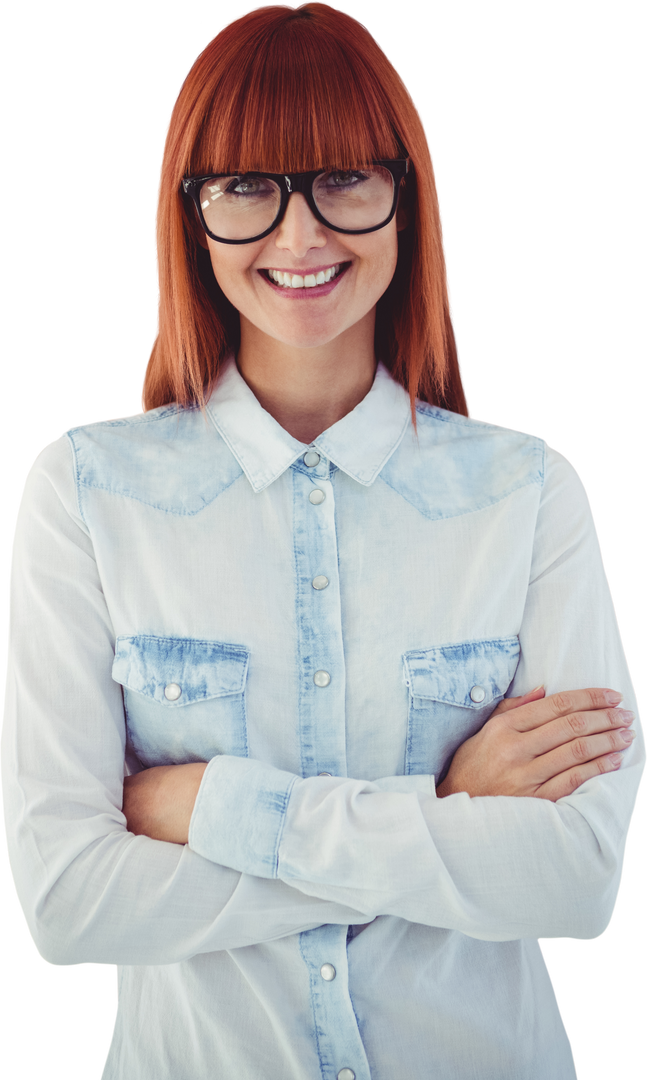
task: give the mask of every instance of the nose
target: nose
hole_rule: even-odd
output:
[[[295,192],[290,195],[285,215],[275,233],[275,243],[278,249],[290,251],[296,258],[304,258],[310,249],[324,247],[327,242],[325,227],[314,217],[303,194],[299,192]]]
[[[287,205],[285,209],[285,216],[283,220],[290,214],[304,214],[316,221],[314,215],[310,209],[306,195],[301,191],[292,191],[287,198]]]

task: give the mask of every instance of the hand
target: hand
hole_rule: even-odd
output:
[[[591,777],[620,768],[622,750],[626,750],[636,734],[627,730],[635,715],[630,711],[613,707],[621,702],[621,694],[605,689],[589,689],[560,693],[545,697],[543,688],[521,697],[504,699],[478,733],[464,742],[455,753],[446,777],[436,789],[439,797],[466,791],[471,797],[500,795],[538,797],[553,801],[570,794]]]
[[[146,835],[153,839],[180,844],[187,844],[189,825],[198,791],[207,763],[199,762],[181,765],[152,767],[134,775],[125,777],[123,793],[123,812],[127,820],[128,830],[138,835]]]

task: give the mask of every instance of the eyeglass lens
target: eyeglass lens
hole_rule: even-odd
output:
[[[279,212],[281,203],[281,192],[277,183],[267,178],[242,175],[217,177],[204,183],[200,191],[200,203],[207,228],[215,235],[230,240],[244,240],[261,234],[271,227]],[[349,230],[369,229],[379,225],[389,217],[393,202],[394,184],[392,174],[380,165],[359,170],[333,171],[320,174],[315,179],[312,190],[315,204],[322,216],[330,225]]]

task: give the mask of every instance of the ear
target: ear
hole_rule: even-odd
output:
[[[206,234],[199,222],[193,222],[193,230],[194,236],[200,246],[206,250],[209,250]]]
[[[396,228],[398,232],[404,231],[409,223],[409,215],[405,208],[399,206],[396,212]]]
[[[407,203],[404,186],[404,180],[401,184],[396,215],[396,227],[398,232],[402,231],[409,225],[409,213],[407,207]]]
[[[193,238],[203,249],[208,250],[207,236],[199,220],[197,213],[192,202],[189,207],[185,207],[186,213],[185,221],[186,220]]]

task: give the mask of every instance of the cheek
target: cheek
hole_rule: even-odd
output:
[[[234,308],[239,308],[243,305],[246,293],[243,269],[236,264],[234,260],[230,261],[222,258],[216,258],[212,257],[212,268],[214,272],[214,277],[227,298]]]
[[[255,245],[243,245],[239,246],[219,244],[208,238],[210,259],[215,278],[226,297],[237,307],[241,307],[239,301],[245,294],[245,288],[249,283],[249,271],[254,262],[256,256]]]
[[[397,233],[393,221],[388,227],[388,235],[380,238],[382,242],[374,245],[363,252],[358,251],[364,261],[365,269],[364,282],[367,289],[377,294],[376,299],[380,297],[391,282],[396,268],[398,253]]]
[[[394,218],[384,229],[376,233],[366,235],[365,253],[368,257],[367,261],[372,262],[383,272],[394,271],[397,260],[398,250],[398,235]]]

